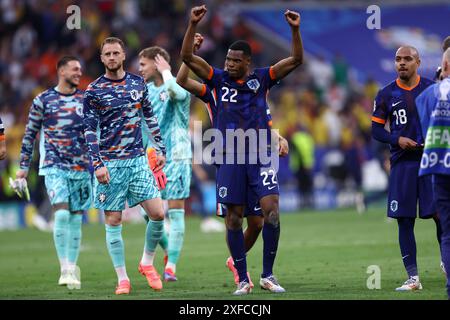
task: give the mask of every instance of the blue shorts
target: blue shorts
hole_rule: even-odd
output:
[[[247,195],[247,203],[244,209],[244,217],[253,216],[258,216],[262,217],[263,215],[259,202],[259,200],[255,193],[250,190],[248,190]],[[226,206],[220,203],[217,203],[217,210],[216,215],[220,217],[225,217],[227,213],[227,211]]]
[[[431,175],[419,177],[418,174],[420,166],[420,161],[405,161],[396,162],[391,169],[389,180],[389,189],[387,215],[392,218],[417,218],[417,203],[419,211],[419,217],[424,219],[431,218],[436,212],[435,206],[433,201],[432,182]]]
[[[271,167],[258,164],[221,164],[217,170],[216,185],[216,199],[217,203],[226,204],[247,205],[249,200],[250,200],[254,197],[258,201],[265,196],[273,194],[279,194],[279,189],[276,171]]]
[[[187,161],[173,161],[167,162],[163,170],[166,175],[167,179],[167,183],[165,188],[161,192],[162,199],[167,200],[174,200],[185,199],[189,197],[190,193],[190,189],[192,168],[192,164],[190,159]]]
[[[45,174],[45,184],[51,205],[63,203],[67,203],[71,212],[88,210],[92,204],[92,180],[90,173],[86,172],[80,172],[68,171],[54,168],[56,169],[48,169]]]
[[[94,180],[95,194],[95,208],[111,211],[121,211],[125,209],[125,201],[128,202],[129,207],[133,207],[146,200],[161,197],[153,175],[148,165],[147,157],[143,156],[134,159],[110,161],[105,163],[110,175],[110,181],[108,185],[98,183],[97,179]]]

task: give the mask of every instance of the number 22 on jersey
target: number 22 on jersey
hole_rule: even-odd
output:
[[[237,101],[236,97],[238,93],[237,89],[231,88],[231,89],[227,87],[223,87],[221,88],[222,92],[222,99],[220,99],[224,102],[230,102],[237,103]]]

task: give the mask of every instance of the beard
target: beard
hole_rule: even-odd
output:
[[[70,79],[65,79],[66,84],[72,89],[77,88],[79,84],[74,82]]]
[[[117,66],[113,68],[108,67],[108,64],[105,64],[105,66],[108,71],[113,73],[117,71],[122,68],[123,64],[122,63],[118,63],[120,64],[117,64]]]
[[[412,73],[401,71],[398,72],[398,76],[401,80],[405,81],[409,81],[412,76]]]

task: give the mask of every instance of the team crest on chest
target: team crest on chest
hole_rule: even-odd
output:
[[[248,81],[247,82],[247,86],[252,90],[255,92],[257,91],[260,86],[260,84],[258,80],[256,79],[252,79]]]
[[[83,116],[83,106],[81,105],[77,105],[76,107],[76,111],[75,109],[77,115],[81,117]]]
[[[139,100],[142,96],[142,94],[137,90],[134,89],[130,91],[130,95],[133,100],[135,101]]]
[[[168,95],[167,95],[166,91],[162,91],[159,95],[159,99],[163,102],[164,102],[168,99]]]

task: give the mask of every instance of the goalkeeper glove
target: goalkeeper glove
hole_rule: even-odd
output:
[[[152,171],[158,186],[159,190],[161,190],[165,188],[167,181],[166,175],[165,174],[163,170],[160,170],[156,172],[154,171],[157,165],[157,158],[155,149],[151,148],[147,149],[147,154],[149,166]]]
[[[9,181],[10,186],[21,199],[22,199],[24,196],[26,201],[30,201],[30,197],[29,190],[28,188],[26,179],[22,178],[13,180],[10,176]]]

